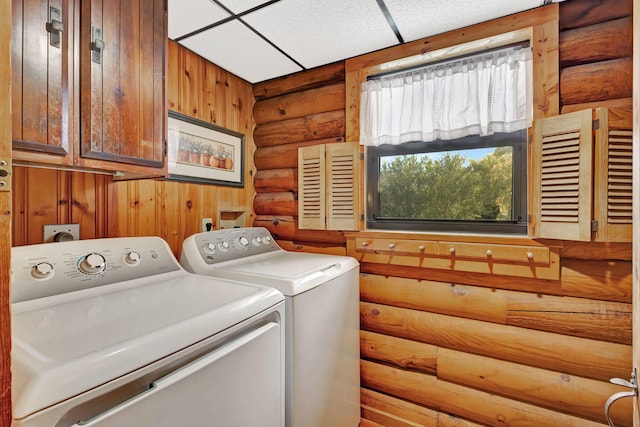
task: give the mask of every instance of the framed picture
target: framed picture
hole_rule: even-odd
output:
[[[170,110],[168,116],[168,167],[170,180],[240,187],[244,187],[244,135]]]

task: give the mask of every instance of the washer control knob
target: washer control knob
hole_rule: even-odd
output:
[[[220,249],[220,250],[224,251],[228,251],[229,247],[229,243],[227,241],[223,241],[218,245]]]
[[[139,264],[141,257],[139,253],[135,251],[130,251],[132,252],[127,253],[124,258],[125,263],[129,265],[135,265]]]
[[[203,246],[204,251],[207,253],[211,254],[215,253],[216,247],[214,243],[210,242]]]
[[[91,253],[86,255],[82,261],[79,266],[80,271],[87,274],[99,274],[105,271],[106,267],[106,262],[105,258],[101,254],[95,253]]]
[[[257,246],[259,246],[262,242],[262,238],[258,236],[259,237],[255,237],[252,241],[253,244]]]
[[[271,241],[271,237],[268,235],[267,235],[262,239],[267,243],[269,243]]]
[[[32,277],[36,279],[44,279],[53,276],[54,269],[52,264],[45,262],[41,262],[36,265],[32,268],[31,273]]]
[[[249,243],[248,239],[247,238],[243,236],[238,239],[238,244],[241,249],[245,249],[248,247]]]

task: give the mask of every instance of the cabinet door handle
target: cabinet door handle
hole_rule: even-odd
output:
[[[49,21],[46,25],[46,29],[50,34],[50,46],[60,48],[61,42],[61,34],[64,30],[64,25],[62,21],[62,14],[60,9],[53,7],[49,7]]]
[[[100,28],[92,26],[92,41],[90,45],[92,61],[97,64],[101,64],[102,52],[105,48],[105,44],[102,38],[102,32]]]

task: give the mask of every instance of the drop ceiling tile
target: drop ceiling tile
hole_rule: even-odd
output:
[[[202,56],[209,61],[250,82],[255,83],[302,70],[300,67],[270,45],[240,22],[234,20],[187,38],[180,41],[181,44]]]
[[[385,3],[405,42],[411,41],[457,29],[540,6],[542,0],[477,0],[473,1],[467,0],[430,1],[420,0],[385,0]]]
[[[168,34],[170,39],[174,39],[229,17],[231,15],[222,8],[210,0],[169,0],[168,5]]]
[[[219,2],[229,9],[235,14],[239,14],[246,11],[269,2],[264,0],[220,0]]]
[[[283,0],[243,16],[245,21],[272,42],[306,68],[311,68],[395,45],[398,41],[375,0],[346,1],[342,0]]]

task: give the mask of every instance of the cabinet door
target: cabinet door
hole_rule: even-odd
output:
[[[79,154],[76,165],[133,172],[166,170],[165,154],[166,94],[164,83],[166,68],[165,62],[166,32],[166,13],[164,0],[81,0],[79,53],[80,57],[80,131]]]
[[[25,160],[67,165],[72,163],[70,144],[73,126],[72,114],[73,100],[71,83],[73,70],[70,52],[70,33],[73,29],[71,0],[13,0],[12,5],[11,75],[12,81],[12,109],[13,157],[18,160]]]

